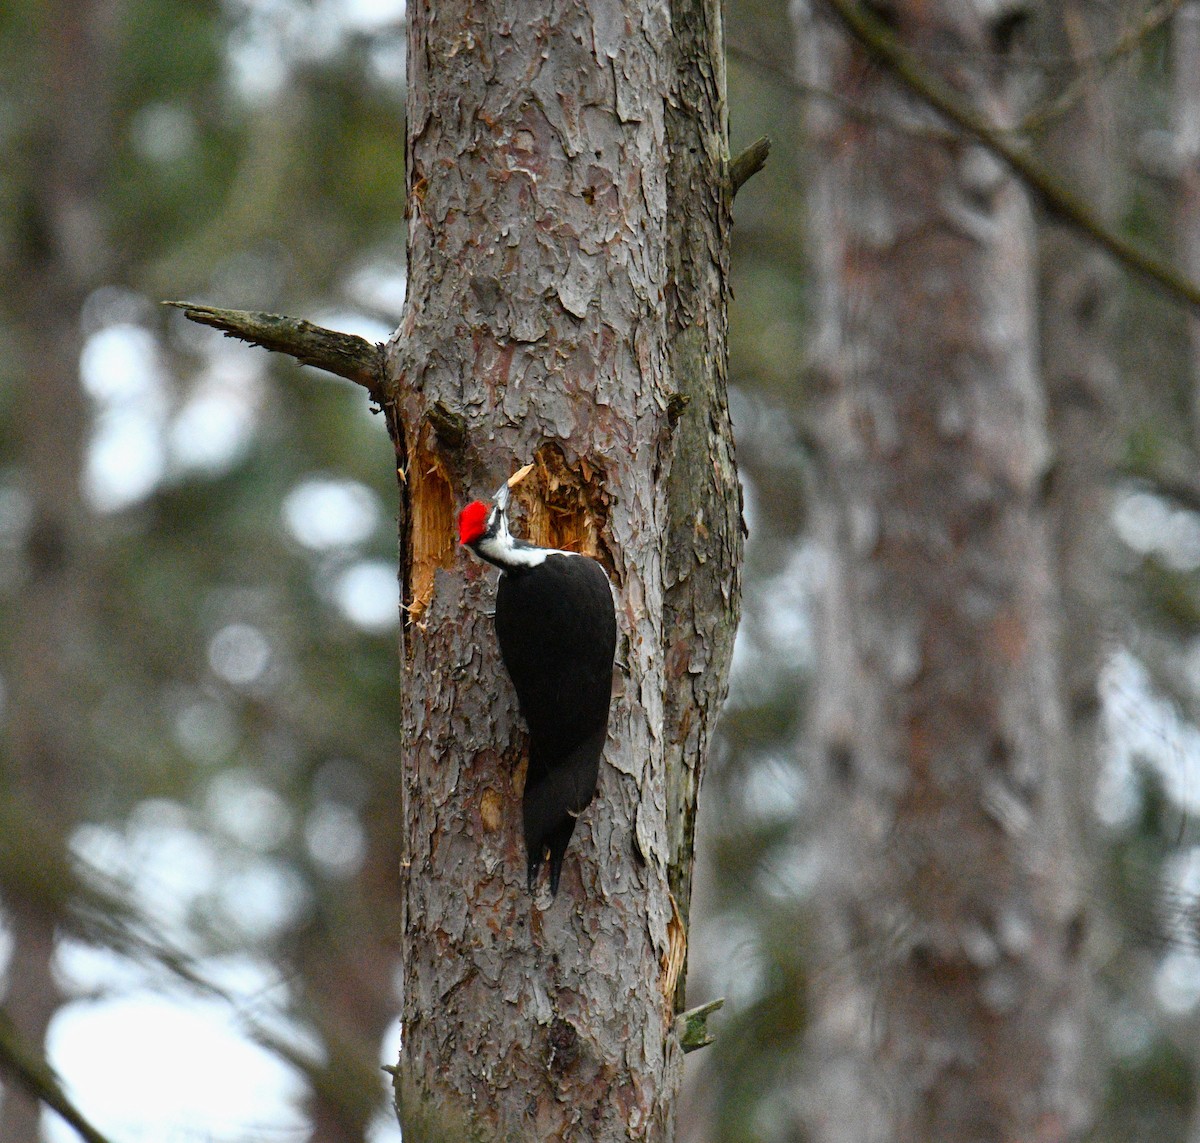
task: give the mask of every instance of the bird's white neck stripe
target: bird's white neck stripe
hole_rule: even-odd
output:
[[[499,536],[483,540],[476,546],[479,554],[490,561],[502,567],[533,567],[541,565],[550,553],[548,549],[534,548],[518,548],[511,543],[503,542],[506,537]]]
[[[572,556],[579,554],[563,550],[517,544],[508,530],[507,520],[502,514],[499,528],[496,536],[483,539],[475,547],[480,556],[501,567],[513,567],[530,568],[539,566],[552,554]]]

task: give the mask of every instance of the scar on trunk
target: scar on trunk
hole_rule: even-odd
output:
[[[523,535],[535,544],[583,553],[595,558],[609,571],[613,571],[613,561],[605,539],[610,504],[604,471],[583,456],[572,465],[557,444],[550,443],[538,448],[533,461],[533,473],[514,488],[514,498],[522,507],[524,516]]]
[[[660,955],[660,990],[665,1002],[668,1013],[674,1013],[677,988],[681,974],[686,963],[687,933],[674,895],[670,894],[672,913],[668,926],[668,947]]]
[[[411,450],[408,478],[411,530],[411,600],[407,608],[411,622],[417,622],[432,599],[437,568],[451,568],[455,557],[454,528],[454,499],[451,481],[438,453],[429,448],[426,437],[429,430],[423,427],[418,431],[416,446]]]

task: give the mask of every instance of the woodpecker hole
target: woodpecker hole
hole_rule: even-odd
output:
[[[582,553],[597,559],[610,573],[613,569],[613,562],[605,540],[610,502],[604,472],[585,457],[581,457],[571,466],[558,444],[546,444],[534,456],[534,472],[514,489],[514,497],[522,507],[524,519],[523,530],[526,537],[535,544]]]
[[[438,568],[452,568],[455,553],[454,500],[451,482],[440,456],[427,446],[423,429],[411,454],[408,478],[410,501],[411,545],[411,600],[408,606],[410,619],[416,621],[432,601],[435,574]]]
[[[668,945],[667,949],[660,957],[660,987],[669,1014],[675,1010],[676,991],[686,962],[687,934],[674,894],[670,895],[671,917],[667,927]]]

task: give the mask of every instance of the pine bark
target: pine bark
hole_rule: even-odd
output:
[[[814,788],[819,804],[819,964],[811,978],[813,1090],[808,1128],[814,1140],[1072,1139],[1088,1117],[1079,1071],[1085,1028],[1072,831],[1062,782],[1068,749],[1059,660],[1060,606],[1041,490],[1050,457],[1036,351],[1033,226],[1027,202],[1013,179],[977,147],[949,136],[833,28],[809,13],[802,46],[805,79],[909,130],[888,130],[846,119],[830,104],[813,108],[814,232],[822,301],[816,355],[816,535],[826,566],[817,629],[821,655],[813,730]],[[1011,116],[1000,34],[978,7],[902,0],[887,10],[892,30],[977,107],[1002,124]]]
[[[667,417],[675,419],[667,494],[668,520],[664,566],[665,734],[670,887],[685,929],[689,921],[695,817],[703,767],[726,693],[728,670],[740,614],[743,537],[742,504],[726,390],[727,309],[732,187],[728,181],[723,22],[721,0],[672,0],[673,91],[665,112],[668,150],[668,247],[667,330],[672,396]],[[685,970],[676,996],[677,1008],[684,1008]]]
[[[404,622],[402,715],[405,739],[404,1034],[396,1084],[405,1139],[669,1139],[682,1053],[671,1027],[684,957],[691,823],[701,761],[724,689],[737,606],[740,522],[724,389],[724,319],[728,193],[724,187],[725,127],[716,5],[676,5],[696,33],[674,42],[668,3],[564,0],[547,13],[516,1],[409,7],[409,300],[390,355],[391,385],[384,402],[397,450]],[[496,576],[455,549],[454,511],[531,460],[536,472],[519,488],[521,533],[537,542],[589,552],[608,569],[617,595],[619,634],[614,704],[597,797],[576,828],[557,900],[525,893],[520,817],[525,737],[491,629]],[[702,147],[679,163],[676,142],[691,119]],[[699,93],[676,82],[677,71],[699,65],[707,76]],[[677,241],[686,226],[704,233],[698,244]]]

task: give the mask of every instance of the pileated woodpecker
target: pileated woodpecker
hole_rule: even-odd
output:
[[[459,514],[460,542],[481,559],[501,569],[495,605],[495,627],[503,661],[512,680],[530,736],[529,759],[523,799],[523,813],[529,889],[532,893],[540,869],[548,855],[551,894],[557,894],[564,857],[577,819],[593,798],[607,731],[616,640],[615,605],[608,575],[597,561],[580,554],[534,546],[511,535],[507,515],[509,485],[501,486],[490,504],[475,500]]]

